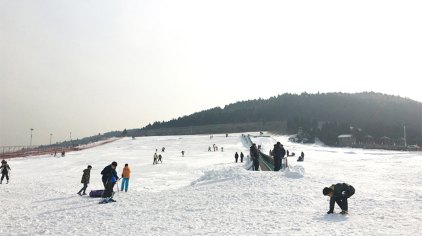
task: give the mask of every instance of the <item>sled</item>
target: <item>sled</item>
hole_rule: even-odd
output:
[[[104,190],[91,190],[91,192],[89,194],[90,197],[94,198],[98,198],[102,197]]]

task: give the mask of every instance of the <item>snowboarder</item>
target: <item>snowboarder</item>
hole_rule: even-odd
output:
[[[156,152],[153,157],[153,165],[158,164],[158,156]]]
[[[114,186],[118,179],[119,179],[116,170],[117,164],[118,163],[114,161],[109,165],[104,168],[101,173],[103,175],[102,177],[102,181],[105,189],[102,196],[103,200],[103,202],[116,202],[113,198],[113,190]]]
[[[162,163],[162,156],[160,153],[158,156],[157,165],[159,161],[160,162]]]
[[[240,155],[241,163],[243,163],[243,161],[244,155],[242,151]]]
[[[121,191],[125,190],[126,193],[128,190],[129,180],[131,172],[130,168],[129,168],[128,164],[125,164],[125,168],[124,166],[122,173],[122,176]]]
[[[235,156],[235,161],[237,164],[239,156],[239,155],[236,151]]]
[[[330,198],[330,208],[327,214],[331,214],[334,213],[334,208],[336,202],[341,209],[340,215],[341,214],[348,214],[348,201],[347,199],[353,195],[354,195],[355,191],[354,187],[348,184],[344,183],[337,183],[323,189],[323,195],[325,196],[329,196]]]
[[[184,151],[181,151],[182,155],[183,158],[185,153]]]
[[[90,177],[90,172],[93,166],[89,165],[88,164],[87,169],[83,170],[83,174],[82,176],[81,183],[85,185],[78,191],[80,192],[76,193],[81,196],[83,195],[87,195],[86,192],[87,187],[89,183]]]
[[[8,185],[9,181],[9,173],[11,170],[10,166],[7,163],[7,161],[3,160],[2,159],[0,168],[2,176],[1,177],[0,183],[1,185],[3,180],[6,176],[7,183]]]
[[[274,157],[274,171],[278,171],[281,169],[282,163],[282,159],[283,159],[286,152],[283,146],[280,142],[277,142],[274,146],[274,148],[272,152]]]
[[[253,143],[253,144],[250,148],[250,155],[252,159],[253,163],[253,169],[254,171],[258,171],[259,169],[259,152],[255,143]]]

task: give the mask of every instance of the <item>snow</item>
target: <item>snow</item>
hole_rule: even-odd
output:
[[[304,144],[288,143],[288,136],[258,137],[251,138],[267,153],[278,140],[291,152],[295,152],[297,156],[289,158],[290,169],[283,172],[254,172],[245,170],[247,163],[234,163],[234,153],[243,151],[245,157],[249,154],[248,147],[243,145],[240,134],[230,134],[227,139],[223,134],[210,139],[209,135],[176,136],[131,138],[124,138],[108,144],[76,152],[67,153],[65,158],[48,156],[13,159],[8,161],[12,169],[11,183],[0,185],[0,223],[0,235],[107,235],[112,234],[133,235],[421,235],[422,227],[422,152],[405,152],[326,147],[319,144]],[[102,188],[100,171],[113,161],[117,161],[119,176],[125,163],[130,165],[132,172],[128,192],[116,192],[116,203],[98,204],[99,199],[77,196],[76,192],[83,186],[80,182],[82,171],[89,164],[93,166],[88,190]],[[327,215],[329,199],[321,194],[323,187],[339,182],[345,182],[355,186],[356,194],[349,199],[349,215],[345,216],[339,214]],[[163,155],[163,164],[152,165],[155,149]],[[224,148],[224,152],[208,152],[208,147],[214,144]],[[306,154],[304,163],[295,162],[301,150]],[[166,147],[165,152],[161,153],[161,147]],[[180,155],[183,149],[186,156]],[[337,205],[335,211],[340,212]]]

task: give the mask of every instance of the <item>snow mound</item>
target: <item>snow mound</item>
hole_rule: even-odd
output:
[[[289,166],[284,172],[285,177],[295,179],[303,178],[305,174],[305,170],[303,166]]]
[[[237,180],[241,178],[240,170],[237,167],[237,169],[230,167],[224,167],[226,168],[218,169],[214,169],[205,171],[203,175],[198,179],[192,182],[191,185],[192,186],[204,185],[218,183],[227,181],[232,180]]]

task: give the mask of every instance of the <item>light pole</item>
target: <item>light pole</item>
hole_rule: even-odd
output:
[[[34,129],[32,128],[30,128],[31,133],[30,136],[30,146],[32,146],[32,133]]]
[[[52,136],[54,134],[50,133],[50,144],[51,146]]]
[[[403,124],[404,136],[404,146],[407,147],[407,142],[406,133],[406,129],[405,124]]]

